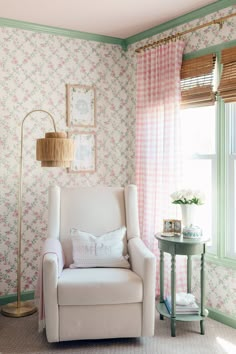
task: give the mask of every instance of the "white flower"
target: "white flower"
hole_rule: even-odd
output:
[[[204,193],[200,192],[202,191],[196,190],[195,192],[195,196],[198,200],[199,198],[200,204],[203,204],[205,201],[205,197]]]
[[[204,203],[205,199],[204,194],[198,190],[184,189],[182,189],[171,194],[172,203],[177,204],[193,204],[200,205]]]
[[[185,193],[184,191],[183,195],[186,200],[192,200],[194,197],[194,192],[192,190],[188,189],[189,190],[185,190]]]
[[[171,196],[172,200],[174,201],[180,199],[182,199],[182,191],[178,191],[171,194]]]

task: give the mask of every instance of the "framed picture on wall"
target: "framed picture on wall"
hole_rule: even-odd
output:
[[[96,127],[96,106],[95,87],[91,86],[81,85],[76,85],[66,84],[66,100],[67,122],[68,127]]]
[[[83,133],[76,131],[72,131],[68,133],[69,137],[74,140],[75,144],[75,155],[68,172],[75,173],[94,173],[96,170],[96,137],[95,133],[87,133],[83,132]]]

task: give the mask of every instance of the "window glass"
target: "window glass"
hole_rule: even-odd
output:
[[[185,109],[181,111],[182,135],[182,147],[184,155],[205,154],[215,154],[215,106],[206,106],[195,108]]]
[[[227,226],[227,234],[226,245],[227,243],[226,255],[230,257],[236,257],[236,103],[229,103],[225,105],[225,116],[228,128],[228,146],[227,153],[228,157],[227,162],[227,173],[228,177],[227,190]]]
[[[183,188],[197,189],[204,193],[205,197],[205,203],[197,208],[199,225],[202,228],[204,235],[210,239],[211,252],[216,252],[216,196],[216,138],[216,117],[215,106],[206,106],[187,109],[181,111],[181,131],[182,141],[183,163]]]
[[[190,160],[185,160],[183,170],[183,185],[187,185],[187,188],[195,189],[199,190],[204,193],[205,197],[205,203],[197,208],[197,218],[205,236],[206,236],[211,240],[210,245],[213,245],[213,240],[215,236],[215,226],[213,222],[213,216],[215,213],[215,194],[213,194],[214,189],[215,185],[213,176],[215,173],[215,160],[209,159],[188,159]]]

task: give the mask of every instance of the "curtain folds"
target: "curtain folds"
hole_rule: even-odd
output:
[[[139,197],[139,206],[140,228],[142,237],[147,246],[159,257],[159,251],[154,236],[155,232],[162,231],[164,218],[176,218],[176,206],[171,204],[170,194],[178,188],[181,177],[180,124],[180,104],[181,100],[180,79],[180,74],[184,45],[184,41],[175,41],[138,54],[137,67],[137,95],[136,118],[136,183],[138,187]],[[177,256],[177,290],[186,291],[186,273],[181,259],[179,262]],[[165,273],[165,293],[170,292],[170,284],[168,278]],[[159,263],[157,267],[157,292],[159,292]],[[179,270],[178,262],[182,264]],[[168,268],[168,261],[164,264]],[[167,269],[166,273],[170,274]]]

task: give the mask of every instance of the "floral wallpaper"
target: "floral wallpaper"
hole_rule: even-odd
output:
[[[22,291],[35,289],[38,271],[38,264],[41,246],[47,231],[47,191],[49,185],[56,184],[63,186],[88,185],[101,185],[118,186],[128,184],[128,165],[127,152],[129,148],[128,135],[130,127],[128,122],[129,116],[129,94],[128,90],[130,75],[127,71],[127,62],[126,53],[117,45],[106,44],[2,27],[0,31],[0,104],[1,108],[0,123],[0,277],[0,296],[16,292],[17,242],[17,204],[20,148],[20,126],[25,114],[34,109],[43,109],[50,112],[54,116],[58,131],[66,129],[66,84],[79,84],[96,87],[96,128],[75,128],[79,132],[96,134],[96,173],[68,173],[65,169],[53,168],[49,169],[40,167],[40,163],[35,160],[35,140],[44,136],[45,132],[53,129],[51,121],[47,115],[42,113],[34,113],[24,121],[23,217],[22,244],[23,251],[22,272]]]
[[[217,265],[207,261],[206,268],[206,294],[207,306],[217,310],[227,315],[236,317],[236,303],[235,299],[236,281],[236,270]],[[225,16],[232,13],[236,13],[236,6],[232,6],[199,19],[190,22],[149,38],[133,44],[128,48],[128,57],[129,73],[132,75],[129,84],[130,99],[132,103],[131,107],[132,111],[131,116],[131,120],[129,121],[130,127],[135,126],[135,112],[136,62],[136,56],[135,49],[152,42],[178,32],[184,31],[195,26],[211,21],[217,18]],[[184,54],[189,53],[236,39],[236,16],[226,21],[221,30],[218,25],[210,26],[189,34],[184,37],[186,44]],[[130,145],[130,153],[129,151],[130,165],[129,176],[130,180],[135,180],[135,161],[134,157],[135,145],[135,129],[129,129],[130,135],[129,143]],[[193,270],[193,291],[199,300],[200,278],[200,270],[198,260],[193,259]]]
[[[96,87],[96,129],[80,128],[80,132],[96,134],[97,153],[96,173],[69,173],[64,169],[41,168],[39,162],[35,161],[35,139],[43,137],[45,132],[52,129],[50,119],[42,113],[33,114],[24,122],[24,153],[23,190],[23,240],[22,291],[35,289],[38,271],[38,265],[41,246],[47,231],[47,190],[49,185],[58,184],[62,186],[89,185],[100,184],[114,186],[135,182],[135,114],[136,58],[135,49],[143,45],[174,33],[228,14],[236,11],[236,7],[232,6],[218,12],[190,22],[129,46],[128,51],[124,52],[120,46],[58,36],[4,27],[0,27],[0,104],[1,108],[0,123],[0,289],[0,296],[16,293],[17,235],[17,205],[20,145],[20,125],[25,114],[34,109],[44,109],[50,112],[55,118],[58,131],[66,129],[66,84],[80,84]],[[234,298],[236,278],[236,271],[207,262],[207,305],[224,313],[236,316],[236,304]],[[236,39],[236,17],[226,21],[220,31],[218,25],[208,27],[185,36],[186,42],[185,53],[191,52],[225,42]],[[197,271],[193,276],[193,285],[196,292],[199,287],[199,277]]]
[[[221,312],[226,315],[236,317],[236,300],[235,296],[236,290],[236,271],[232,269],[217,265],[211,262],[206,262],[206,305]],[[192,290],[199,302],[200,299],[200,258],[195,258],[193,262],[193,270],[194,268],[192,279]]]

